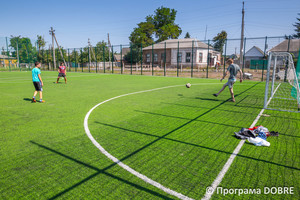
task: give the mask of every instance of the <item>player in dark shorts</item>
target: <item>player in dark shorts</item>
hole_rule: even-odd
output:
[[[228,59],[226,63],[229,65],[226,72],[221,80],[222,81],[226,76],[226,75],[230,74],[229,79],[228,77],[228,82],[224,84],[220,91],[218,93],[214,94],[212,94],[216,97],[228,86],[231,96],[232,97],[230,101],[235,102],[234,94],[233,90],[233,86],[236,81],[236,77],[238,72],[240,73],[240,80],[241,84],[243,80],[242,77],[242,71],[238,65],[234,64],[232,59]]]
[[[35,68],[32,69],[32,78],[33,84],[35,88],[35,90],[32,100],[33,103],[37,102],[36,101],[36,96],[39,91],[40,98],[39,102],[43,103],[46,101],[42,100],[42,94],[43,88],[42,90],[43,82],[41,76],[41,72],[39,68],[40,68],[41,64],[39,62],[35,62]]]
[[[65,83],[67,83],[66,74],[66,67],[65,67],[63,62],[61,62],[59,67],[58,70],[59,73],[58,76],[56,83],[58,83],[60,78],[60,77],[64,77]]]

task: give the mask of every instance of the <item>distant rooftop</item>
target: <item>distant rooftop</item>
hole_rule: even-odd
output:
[[[269,51],[274,52],[286,52],[288,49],[288,40],[284,40],[284,41],[280,43],[276,46],[269,50]],[[300,47],[300,39],[291,39],[290,42],[289,47],[289,51],[292,52],[298,52]]]
[[[164,49],[166,44],[166,49],[174,48],[178,48],[178,41],[179,43],[179,48],[192,48],[193,44],[193,40],[194,42],[194,48],[200,48],[207,49],[208,47],[208,45],[206,43],[202,42],[199,40],[192,38],[188,38],[184,39],[171,39],[160,42],[153,45],[153,49]],[[152,49],[152,45],[149,46],[144,48],[142,49],[144,50],[148,50]],[[210,48],[212,48],[211,45]]]

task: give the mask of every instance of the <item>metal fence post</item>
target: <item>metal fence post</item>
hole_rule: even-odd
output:
[[[98,65],[97,60],[97,47],[95,45],[95,57],[96,61],[95,59],[96,65],[96,74],[97,72]]]
[[[81,57],[80,55],[81,59],[81,63],[82,73],[83,71],[83,57],[82,48],[80,49],[81,53]]]
[[[192,55],[191,68],[191,78],[193,78],[193,61],[194,47],[194,39],[192,42]]]
[[[48,49],[47,57],[48,71],[50,71],[49,58],[50,49],[49,51]],[[46,50],[46,52],[47,52],[47,51]]]
[[[8,41],[6,36],[6,40],[7,54],[8,58],[7,58],[9,65],[9,71],[11,71],[10,62],[9,54],[8,45]]]
[[[54,67],[55,69],[56,64],[54,60],[55,60],[55,51],[52,47],[52,56],[53,66],[52,71],[54,71]]]
[[[265,40],[264,54],[263,66],[262,71],[262,76],[261,81],[263,81],[264,70],[265,66],[265,62],[266,58],[265,59],[266,55],[267,43],[267,37],[266,35]]]
[[[44,62],[44,49],[42,49],[41,52],[41,58],[42,56],[41,61],[42,65]]]
[[[141,45],[141,59],[140,57],[141,65],[141,75],[143,75],[143,56],[142,43]]]
[[[133,60],[132,55],[132,44],[130,44],[130,48],[131,62],[131,76],[132,74],[132,63],[133,62],[132,58]]]
[[[225,45],[224,58],[223,63],[224,61],[223,66],[223,77],[225,74],[225,70],[226,62],[226,58],[227,44],[227,39],[225,39]]]
[[[166,76],[166,43],[165,41],[164,50],[164,76]]]
[[[90,45],[88,48],[88,56],[87,54],[88,58],[88,64],[89,62],[88,66],[88,70],[90,74],[90,67],[91,63],[90,54]]]
[[[210,59],[209,54],[209,50],[210,48],[209,47],[210,43],[209,45],[210,41],[209,39],[208,42],[208,46],[207,59],[207,67],[206,74],[206,78],[208,78],[208,68]]]
[[[287,52],[289,52],[290,48],[290,42],[291,36],[289,35],[288,39],[288,43]]]
[[[243,62],[242,71],[244,75],[245,60],[244,57],[245,59],[245,55],[246,41],[246,36],[244,39],[244,43],[243,56]]]
[[[178,72],[179,68],[179,42],[178,40],[178,45],[177,58],[177,78],[179,75],[179,70]]]
[[[154,51],[153,46],[154,48],[154,43],[152,43],[152,77],[154,74],[154,70],[153,72],[154,64]]]
[[[19,37],[17,37],[17,42],[16,40],[17,44],[17,64],[21,72],[20,64],[20,60],[19,57],[20,59],[19,54],[19,50],[18,45],[19,47],[18,43]]]
[[[77,65],[77,60],[76,49],[74,47],[74,53],[75,67],[75,72],[77,72],[78,64]]]
[[[68,60],[69,64],[68,62],[69,66],[69,73],[71,71],[70,60],[70,52],[68,48]]]
[[[271,64],[272,54],[269,54],[268,62],[267,71],[266,84],[265,89],[264,104],[264,109],[268,108],[267,107],[268,96],[269,82],[270,75],[269,71],[270,73],[270,68]]]
[[[285,69],[284,82],[287,82],[287,72],[289,63],[289,59],[288,61],[287,59]],[[288,39],[288,45],[287,52],[289,52],[290,48],[290,42],[291,36],[289,36]]]
[[[120,45],[120,50],[121,58],[120,63],[121,61],[121,74],[123,74],[123,63],[122,50],[122,45]]]
[[[114,73],[114,65],[113,67],[114,62],[114,58],[113,45],[112,48],[112,59],[111,57],[112,63],[112,73]]]
[[[103,65],[104,73],[106,73],[105,70],[105,46],[103,46]]]
[[[56,60],[55,64],[56,66],[58,61],[59,63],[59,55],[57,55],[57,53],[58,49],[55,49],[54,51]],[[59,68],[59,65],[58,66]]]
[[[36,57],[36,61],[37,61],[41,62],[37,59],[39,59],[38,56],[40,56],[39,46],[37,40],[36,43],[36,50],[37,52]]]
[[[29,58],[28,45],[28,40],[26,40],[26,44],[27,56],[27,60],[29,67],[30,70],[30,62]]]

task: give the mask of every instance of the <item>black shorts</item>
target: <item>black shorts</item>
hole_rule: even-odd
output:
[[[65,77],[67,76],[63,73],[60,73],[59,72],[58,77]]]
[[[43,91],[42,87],[41,82],[33,82],[33,86],[34,85],[36,91]]]

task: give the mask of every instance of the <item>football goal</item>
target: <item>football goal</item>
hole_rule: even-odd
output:
[[[268,65],[266,82],[264,104],[264,108],[266,109],[283,111],[294,112],[300,112],[300,100],[299,79],[300,73],[297,74],[295,68],[293,60],[291,54],[287,52],[271,52],[268,56]]]

